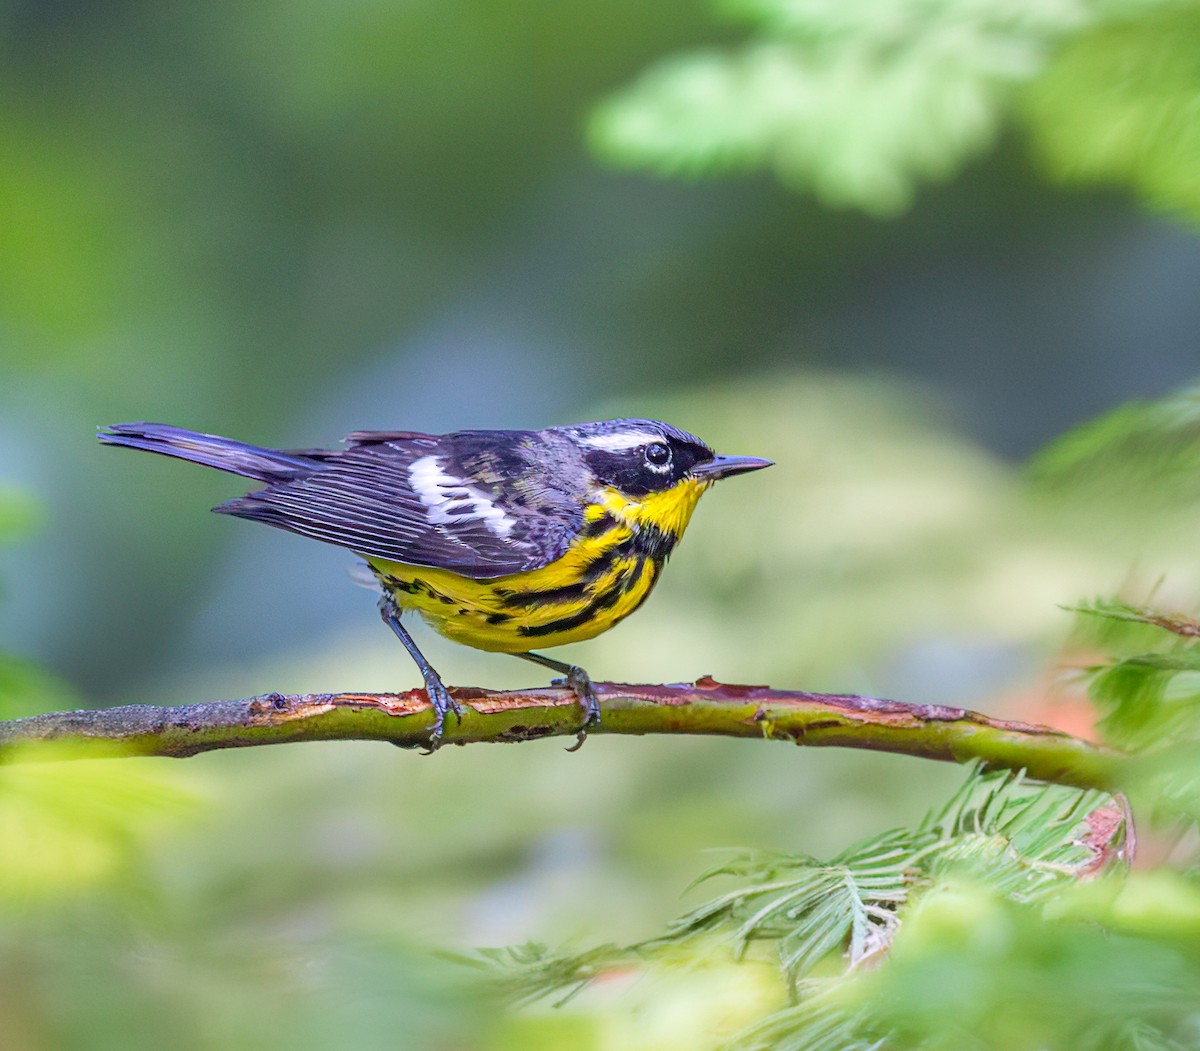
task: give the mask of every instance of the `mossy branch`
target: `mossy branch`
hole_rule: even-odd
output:
[[[650,685],[595,684],[605,713],[593,735],[666,733],[716,735],[790,741],[798,745],[854,747],[956,762],[979,760],[991,768],[1024,769],[1030,777],[1065,785],[1116,789],[1123,756],[1048,727],[995,719],[964,709],[855,696],[721,684],[704,677],[694,684]],[[319,740],[382,740],[404,748],[425,748],[434,719],[422,689],[396,694],[356,693],[286,695],[270,694],[243,700],[213,702],[179,707],[131,706],[47,714],[0,723],[0,757],[21,759],[118,756],[185,757],[216,749]],[[465,712],[461,722],[447,718],[443,743],[510,742],[577,734],[581,716],[574,693],[562,687],[498,692],[458,687],[450,691]],[[21,747],[51,742],[68,749]]]

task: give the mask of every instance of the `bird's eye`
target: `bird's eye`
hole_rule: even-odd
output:
[[[671,459],[671,449],[665,444],[656,442],[648,445],[645,451],[645,459],[648,464],[657,467],[662,467],[669,463]]]

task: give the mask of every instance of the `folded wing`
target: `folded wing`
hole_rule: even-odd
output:
[[[519,432],[496,432],[491,443],[481,431],[438,436],[393,432],[375,435],[355,434],[350,449],[329,454],[308,473],[219,505],[214,511],[258,521],[346,548],[363,555],[412,565],[444,568],[472,578],[488,578],[540,568],[561,556],[582,525],[582,513],[574,501],[554,487],[519,450]],[[475,445],[488,449],[491,470],[481,473],[464,467]],[[493,453],[499,441],[508,446],[508,455],[498,459]]]

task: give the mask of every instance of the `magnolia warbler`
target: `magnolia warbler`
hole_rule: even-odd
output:
[[[657,420],[623,419],[527,431],[470,430],[438,435],[404,431],[354,432],[339,450],[273,450],[158,423],[116,424],[97,435],[104,443],[163,454],[254,479],[264,487],[216,506],[214,512],[250,519],[350,549],[364,559],[382,589],[380,613],[418,665],[436,717],[429,747],[439,744],[446,712],[462,713],[401,622],[401,611],[414,610],[445,637],[476,648],[513,654],[561,673],[586,711],[579,742],[600,715],[596,692],[583,669],[530,651],[595,637],[633,612],[646,600],[704,491],[718,479],[772,465],[765,459],[716,455],[701,439]]]

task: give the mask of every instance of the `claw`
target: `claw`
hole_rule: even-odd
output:
[[[564,681],[559,679],[572,689],[584,710],[584,721],[577,734],[577,742],[565,750],[569,752],[578,751],[586,741],[589,728],[600,723],[601,711],[598,695],[587,673],[582,667],[572,665]]]
[[[577,734],[577,743],[567,751],[577,751],[585,741],[590,727],[599,724],[601,717],[601,708],[595,688],[586,671],[580,666],[567,664],[532,652],[522,652],[513,655],[561,673],[565,677],[553,680],[553,685],[569,687],[575,694],[584,711],[584,721]]]
[[[459,725],[461,725],[463,712],[461,706],[457,704],[439,678],[426,678],[425,687],[428,699],[435,714],[435,721],[431,733],[428,748],[424,754],[431,754],[440,748],[446,713],[453,713]]]

